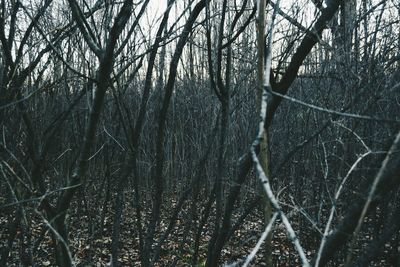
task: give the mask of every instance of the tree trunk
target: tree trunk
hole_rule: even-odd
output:
[[[258,35],[257,41],[258,49],[258,87],[257,98],[258,107],[259,113],[261,108],[262,96],[264,89],[264,83],[265,79],[264,75],[265,63],[265,22],[266,0],[260,0],[258,10],[258,25],[257,23]],[[267,129],[265,129],[262,138],[260,145],[260,151],[258,156],[263,169],[266,175],[270,178],[269,157],[268,136]],[[272,210],[270,202],[266,195],[262,190],[262,188],[260,185],[260,194],[262,195],[262,199],[261,204],[263,213],[264,223],[264,227],[266,227],[270,221]],[[272,238],[272,231],[266,239],[264,244],[265,244],[264,260],[267,266],[272,266],[272,250],[271,246]]]

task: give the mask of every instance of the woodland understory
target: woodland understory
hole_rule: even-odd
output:
[[[239,0],[137,0],[0,0],[0,266],[211,266],[400,266],[400,0],[301,0],[297,1]]]

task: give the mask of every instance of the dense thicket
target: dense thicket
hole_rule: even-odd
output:
[[[239,0],[191,1],[107,1],[103,0],[33,1],[2,0],[0,6],[0,266],[191,266],[217,266],[225,263],[242,264],[264,232],[267,223],[271,220],[272,250],[263,246],[252,262],[258,267],[272,260],[274,266],[399,266],[400,233],[400,134],[400,4],[398,0],[300,1],[266,1],[265,47],[260,47],[260,1]],[[265,62],[267,77],[257,74],[261,60]],[[262,154],[266,150],[263,164],[256,161],[252,152]],[[264,110],[258,89],[264,80]],[[264,205],[271,205],[271,213],[265,213]]]

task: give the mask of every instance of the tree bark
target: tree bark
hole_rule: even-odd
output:
[[[266,13],[266,0],[260,0],[258,8],[257,33],[258,65],[258,85],[257,96],[258,112],[260,113],[261,106],[262,100],[262,95],[264,91],[264,84],[266,77],[264,77],[266,54],[265,48],[266,46],[265,26],[266,20],[265,11]],[[266,128],[263,133],[262,140],[260,143],[260,150],[258,156],[263,169],[266,175],[270,178],[269,156],[268,135],[268,131]],[[262,197],[261,203],[263,214],[264,219],[263,223],[265,228],[269,224],[272,214],[272,210],[270,202],[263,190],[261,185],[259,191]],[[272,266],[272,230],[267,237],[264,244],[265,249],[263,258],[267,266]]]

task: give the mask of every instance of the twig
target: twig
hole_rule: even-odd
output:
[[[57,161],[67,153],[68,152],[73,150],[70,148],[69,148],[67,149],[58,156],[53,162],[54,163]]]
[[[350,132],[357,138],[367,151],[372,151],[366,144],[362,139],[356,132],[342,124],[336,121],[333,121],[333,123],[349,131]]]
[[[8,163],[3,160],[2,163],[6,166],[8,170],[22,185],[30,192],[32,192],[32,188],[26,183],[24,182],[22,178],[17,175],[13,169]],[[3,166],[1,165],[0,165],[1,167]]]
[[[65,60],[61,54],[57,49],[53,43],[48,39],[46,33],[44,33],[42,29],[39,25],[37,21],[35,21],[31,14],[28,11],[24,5],[20,2],[20,5],[25,12],[26,14],[33,23],[39,33],[48,44],[55,54],[62,62],[68,69],[79,76],[89,80],[96,81],[96,80],[82,73],[77,70],[66,61]]]
[[[105,144],[105,142],[93,155],[89,157],[87,161],[90,161],[92,159],[104,148]]]
[[[269,88],[268,91],[270,94],[281,97],[294,103],[296,103],[307,107],[313,109],[323,112],[335,115],[357,119],[371,121],[380,122],[391,123],[400,124],[400,121],[396,120],[382,118],[378,118],[369,116],[362,115],[342,112],[322,107],[307,103],[295,98],[273,91],[272,88]]]
[[[323,249],[326,243],[327,237],[329,233],[330,227],[332,223],[334,214],[336,209],[336,205],[339,198],[342,190],[348,178],[357,166],[359,162],[371,153],[371,151],[367,151],[367,152],[360,156],[354,163],[343,179],[335,195],[334,201],[332,206],[327,224],[326,224],[324,232],[318,252],[316,259],[315,266],[316,267],[318,267],[321,257]]]
[[[374,197],[377,190],[378,185],[385,174],[389,160],[391,159],[392,154],[400,152],[393,149],[397,146],[395,144],[399,144],[400,142],[400,132],[399,132],[396,137],[394,142],[392,143],[394,144],[391,148],[388,152],[382,164],[382,166],[379,171],[374,180],[368,195],[368,197],[365,203],[359,219],[357,225],[357,226],[353,234],[353,238],[349,246],[348,253],[345,266],[349,266],[351,259],[351,252],[354,246],[354,245],[356,238],[360,231],[365,217],[369,207]]]
[[[68,190],[72,188],[81,186],[81,184],[77,184],[79,185],[65,187],[50,191],[40,196],[32,198],[20,200],[18,200],[15,202],[10,203],[0,206],[0,210],[1,210],[8,207],[18,205],[25,203],[36,201],[43,201],[46,197],[50,195],[61,191]],[[2,165],[0,165],[0,168],[2,168]]]
[[[119,147],[124,151],[127,150],[111,135],[106,129],[104,125],[103,128],[103,129],[106,134],[115,142],[116,142]]]

